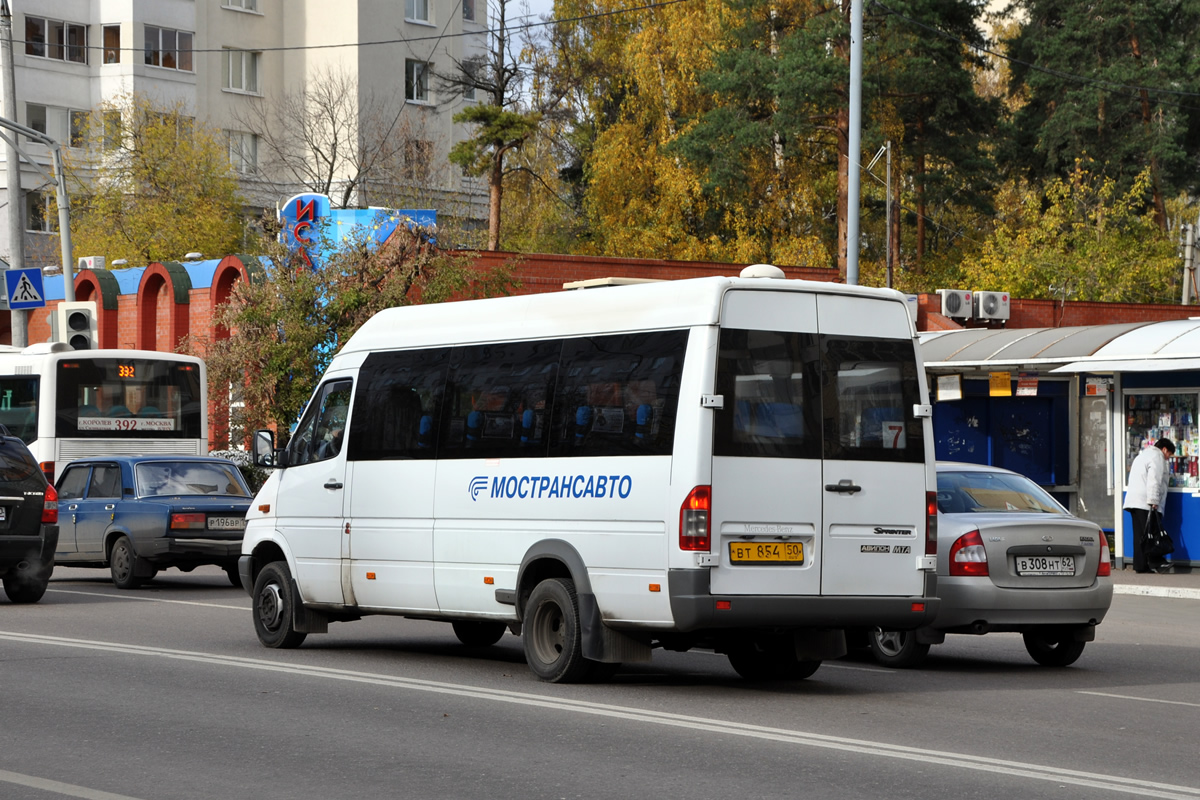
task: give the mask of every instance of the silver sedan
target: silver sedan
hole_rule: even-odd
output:
[[[872,630],[866,638],[877,662],[891,667],[908,667],[922,663],[932,644],[943,643],[947,633],[980,635],[991,632],[1021,632],[1027,652],[1040,665],[1062,667],[1075,663],[1109,609],[1112,600],[1111,563],[1107,539],[1099,526],[1071,515],[1045,491],[1023,475],[995,467],[945,462],[937,464],[938,543],[937,594],[942,600],[937,615],[929,626],[913,631]]]

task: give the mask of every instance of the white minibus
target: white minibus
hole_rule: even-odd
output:
[[[652,649],[712,648],[750,680],[801,679],[846,651],[846,629],[915,629],[935,616],[936,516],[933,439],[924,373],[905,299],[894,291],[784,279],[776,267],[756,264],[737,278],[716,277],[387,309],[374,316],[337,352],[285,449],[276,450],[269,430],[255,434],[255,462],[277,467],[251,506],[239,568],[243,585],[251,594],[256,635],[268,647],[294,647],[334,622],[376,613],[448,621],[464,645],[494,645],[508,630],[521,636],[528,665],[539,679],[562,682],[603,679],[621,663],[650,660]]]
[[[67,343],[43,342],[20,348],[0,345],[0,423],[27,444],[51,484],[62,467],[74,459],[100,455],[135,454],[173,454],[200,455],[208,452],[206,366],[199,357],[166,352],[131,350],[75,350]]]

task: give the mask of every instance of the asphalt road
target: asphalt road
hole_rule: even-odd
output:
[[[338,625],[294,651],[265,650],[253,636],[249,598],[213,567],[186,574],[168,569],[145,588],[125,593],[114,588],[104,570],[59,569],[43,602],[32,606],[0,604],[0,800],[87,800],[381,798],[1025,798],[1200,797],[1200,600],[1121,595],[1077,665],[1060,671],[1034,665],[1015,634],[949,638],[919,671],[886,670],[860,657],[826,663],[809,681],[767,686],[747,685],[714,653],[655,653],[653,663],[626,667],[609,685],[558,686],[540,683],[527,671],[516,636],[481,651],[462,647],[446,624],[377,617]]]

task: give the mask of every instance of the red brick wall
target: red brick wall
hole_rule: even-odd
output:
[[[476,264],[479,268],[488,269],[506,265],[513,269],[514,277],[522,284],[518,294],[529,294],[559,291],[566,282],[612,277],[645,278],[672,280],[711,276],[737,276],[744,265],[709,262],[674,262],[662,260],[543,254],[523,254],[507,252],[482,252],[477,254]],[[831,268],[782,266],[787,278],[821,281],[838,281],[838,270]]]

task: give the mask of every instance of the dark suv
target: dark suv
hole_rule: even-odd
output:
[[[54,557],[59,535],[56,490],[48,482],[29,450],[21,440],[0,429],[0,573],[6,595],[13,603],[32,603],[42,599],[54,568]]]

